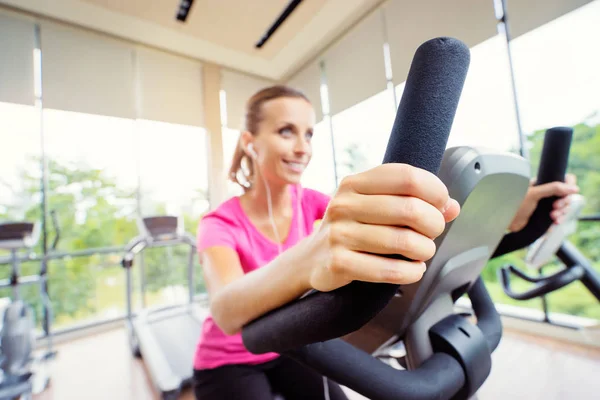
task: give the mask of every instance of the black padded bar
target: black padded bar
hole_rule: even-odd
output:
[[[547,279],[548,279],[548,276],[545,276],[541,275],[537,277],[533,277],[528,275],[527,274],[516,267],[512,265],[507,266],[509,267],[504,267],[501,269],[508,269],[510,273],[512,273],[518,277],[522,279],[531,283],[538,283],[542,282]]]
[[[449,355],[444,353],[436,353],[416,370],[411,371],[394,369],[380,360],[340,339],[336,339],[326,342],[312,344],[285,354],[291,358],[326,376],[337,383],[348,387],[372,400],[389,400],[404,399],[419,400],[436,399],[441,400],[450,399],[465,385],[465,376],[462,367],[459,362]]]
[[[578,266],[584,270],[584,275],[581,279],[581,283],[600,301],[600,273],[596,271],[591,263],[581,252],[577,247],[568,241],[565,241],[556,254],[559,259],[568,267]]]
[[[570,148],[572,139],[573,129],[569,127],[555,127],[547,130],[545,136],[536,185],[544,184],[555,181],[564,181],[567,168]],[[552,220],[550,216],[553,203],[558,197],[550,197],[540,200],[536,209],[530,218],[527,225],[522,230],[505,235],[505,236],[498,246],[492,257],[493,258],[512,252],[525,247],[531,244],[545,233],[552,224]]]
[[[530,277],[526,275],[519,270],[512,266],[502,268],[498,270],[499,277],[502,284],[504,293],[511,298],[518,300],[528,300],[548,294],[570,284],[576,280],[580,279],[586,274],[582,267],[577,265],[560,271],[550,276],[545,276],[536,280],[535,285],[528,289],[521,292],[517,292],[512,289],[510,274],[511,272],[520,277],[531,282]]]
[[[596,214],[594,215],[590,215],[582,216],[578,218],[579,221],[592,222],[600,222],[600,214]]]
[[[491,353],[496,349],[502,336],[502,324],[500,316],[496,309],[494,304],[481,277],[479,277],[468,291],[468,295],[471,301],[473,309],[477,319],[477,325],[484,335],[488,344]]]
[[[388,163],[406,163],[436,173],[440,166],[466,76],[470,60],[469,49],[463,42],[451,38],[436,38],[423,43],[415,53],[383,162]],[[328,293],[318,292],[283,306],[247,324],[241,332],[246,348],[252,353],[283,352],[312,343],[334,339],[359,329],[384,308],[397,290],[398,285],[376,284],[355,281],[348,285]]]
[[[384,157],[383,163],[405,163],[437,174],[442,160],[470,62],[469,49],[460,41],[450,38],[437,38],[424,43],[417,49],[411,66]]]

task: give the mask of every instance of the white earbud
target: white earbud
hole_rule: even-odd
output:
[[[255,159],[259,157],[258,156],[254,149],[253,145],[251,142],[248,146],[248,152],[250,153],[251,157]]]

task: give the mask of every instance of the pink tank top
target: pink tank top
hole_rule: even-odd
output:
[[[278,255],[278,245],[261,234],[244,213],[238,197],[234,197],[221,204],[218,208],[204,216],[198,225],[197,238],[198,253],[212,246],[228,246],[237,252],[244,272],[247,273],[268,263]],[[277,358],[279,354],[271,353],[255,355],[247,351],[243,344],[241,334],[227,335],[217,325],[210,315],[204,322],[193,362],[195,369],[209,369],[231,364],[260,364]],[[328,195],[296,185],[290,187],[292,194],[293,216],[289,234],[282,246],[283,251],[295,245],[298,241],[312,232],[315,221],[322,219],[330,199]],[[298,212],[296,198],[300,191],[302,213]],[[301,219],[299,228],[298,221],[299,216]]]

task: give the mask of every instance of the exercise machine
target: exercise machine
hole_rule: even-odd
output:
[[[581,213],[585,205],[585,198],[579,194],[572,194],[567,212],[559,224],[553,224],[543,232],[539,228],[536,234],[539,238],[529,247],[525,258],[525,262],[528,268],[537,272],[538,276],[531,276],[515,266],[511,265],[504,266],[498,270],[498,276],[506,295],[517,300],[527,300],[542,296],[562,288],[578,280],[600,301],[600,275],[593,267],[587,258],[571,243],[567,240],[570,235],[576,232]],[[540,175],[549,170],[548,164],[559,162],[561,170],[566,169],[568,162],[568,154],[559,154],[545,140],[540,167]],[[551,275],[543,275],[542,268],[552,261],[555,256],[563,263],[564,268]],[[519,292],[513,289],[512,282],[512,276],[519,278],[532,284],[530,288]],[[573,130],[569,128],[563,128],[563,134],[564,146],[570,146]],[[552,204],[557,198],[553,197],[541,200],[541,208],[549,212]]]
[[[192,236],[184,232],[178,218],[174,216],[154,216],[143,218],[138,221],[139,235],[127,244],[122,264],[126,271],[127,325],[131,349],[134,355],[142,357],[149,372],[154,385],[164,399],[177,399],[181,389],[190,384],[193,376],[193,358],[203,322],[207,312],[194,302],[194,259],[196,251],[195,241]],[[188,291],[188,302],[151,310],[145,309],[134,315],[132,300],[133,283],[132,272],[135,256],[141,253],[144,249],[178,245],[189,245],[189,256],[187,265]]]
[[[39,285],[41,298],[46,310],[50,313],[51,307],[45,283],[47,275],[42,271],[39,275],[21,276],[20,271],[20,258],[18,252],[22,250],[29,250],[36,244],[39,237],[38,225],[30,222],[13,222],[0,224],[0,249],[9,250],[11,255],[11,273],[9,279],[0,280],[0,288],[10,288],[12,292],[12,299],[8,300],[2,311],[0,334],[0,400],[17,398],[30,399],[33,394],[39,393],[46,389],[50,382],[49,363],[55,354],[52,348],[52,339],[47,337],[47,348],[40,354],[35,354],[36,338],[35,322],[32,308],[21,299],[20,290],[20,285]]]
[[[479,275],[490,258],[527,246],[539,237],[536,228],[547,230],[551,222],[548,213],[536,211],[520,234],[505,234],[526,193],[530,178],[530,166],[527,160],[515,155],[471,147],[445,148],[469,65],[469,50],[465,44],[453,38],[437,38],[426,42],[417,49],[408,76],[383,162],[405,163],[437,174],[461,206],[461,213],[436,240],[437,252],[427,263],[427,270],[420,281],[410,285],[379,284],[357,281],[330,292],[313,292],[266,314],[247,324],[241,331],[245,346],[253,353],[277,352],[312,368],[333,380],[373,400],[410,399],[465,399],[473,397],[489,375],[491,368],[491,355],[501,341],[502,329],[500,317]],[[538,175],[538,184],[564,178],[565,171],[560,161],[568,155],[570,141],[565,140],[564,129],[558,128],[547,133],[545,141],[559,156],[554,164],[545,162]],[[406,347],[406,370],[395,368],[371,356],[374,351],[401,341]],[[476,321],[454,312],[454,302],[466,292],[471,300]]]
[[[498,270],[498,275],[505,294],[515,300],[527,300],[543,296],[560,289],[576,281],[580,281],[589,291],[595,297],[600,301],[600,274],[593,267],[588,259],[568,240],[568,236],[576,232],[577,226],[581,212],[585,204],[585,198],[578,194],[573,194],[566,214],[560,223],[552,225],[544,235],[534,242],[528,250],[525,260],[526,266],[533,271],[537,272],[537,276],[532,276],[513,265],[504,266]],[[552,261],[555,256],[562,262],[563,268],[551,275],[543,275],[542,268]],[[513,275],[532,284],[530,288],[519,292],[513,289],[512,280]]]

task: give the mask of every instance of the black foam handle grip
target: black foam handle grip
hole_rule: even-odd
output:
[[[542,184],[557,181],[564,181],[568,163],[570,148],[572,140],[573,130],[571,127],[555,127],[547,130],[545,135],[536,184]]]
[[[416,51],[410,70],[384,158],[384,163],[406,163],[436,173],[439,169],[470,62],[470,53],[468,47],[460,41],[452,38],[436,38],[423,43]],[[247,324],[241,332],[245,346],[251,353],[284,352],[309,344],[337,338],[359,329],[384,308],[397,290],[397,285],[368,283],[356,281],[330,292],[318,292],[287,304]]]
[[[536,185],[557,181],[564,181],[567,168],[571,143],[572,141],[573,129],[569,127],[555,127],[547,130],[545,134],[542,152],[536,181]],[[522,230],[508,234],[505,236],[498,246],[492,257],[497,257],[520,249],[528,246],[544,234],[553,223],[550,213],[553,207],[553,203],[558,198],[554,196],[541,199],[526,225]]]

